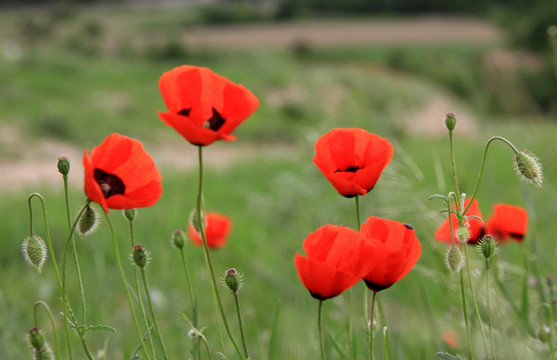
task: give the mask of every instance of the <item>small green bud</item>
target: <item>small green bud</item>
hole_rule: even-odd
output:
[[[546,282],[548,286],[548,287],[552,287],[554,283],[554,277],[552,275],[548,275],[546,278]]]
[[[47,343],[43,334],[38,328],[34,327],[29,331],[28,336],[28,341],[32,351],[33,359],[48,360],[53,360],[54,356],[50,347],[48,343]]]
[[[144,246],[140,244],[133,246],[133,255],[132,255],[134,263],[140,268],[144,268],[148,262],[149,258],[149,255]]]
[[[198,218],[197,210],[195,208],[190,214],[189,222],[193,227],[198,234],[200,234],[200,228]],[[205,223],[205,214],[203,210],[201,212],[201,222],[204,223]]]
[[[172,237],[172,241],[175,247],[176,246],[180,250],[184,248],[185,246],[187,237],[186,234],[183,230],[177,230],[173,233]]]
[[[542,343],[546,343],[549,341],[551,334],[551,329],[547,326],[542,326],[538,331],[538,338]]]
[[[32,347],[36,349],[40,349],[44,346],[45,342],[45,339],[43,335],[36,326],[29,331],[29,341]]]
[[[468,228],[466,227],[459,227],[456,231],[457,238],[459,239],[459,242],[464,243],[466,243],[470,236],[470,233]]]
[[[124,209],[123,212],[125,218],[130,222],[134,222],[135,219],[137,214],[137,209],[133,208],[129,209]]]
[[[99,216],[96,210],[88,204],[80,217],[77,225],[77,229],[81,237],[85,237],[95,231],[98,225],[99,221]]]
[[[541,164],[536,156],[525,151],[520,151],[514,154],[514,167],[517,172],[525,181],[533,183],[538,187],[542,187],[543,177],[542,168]]]
[[[452,272],[459,272],[464,264],[465,258],[464,260],[464,256],[460,250],[457,246],[452,246],[447,250],[445,259],[448,269]]]
[[[243,277],[236,269],[232,268],[230,268],[225,272],[224,283],[235,295],[243,285]]]
[[[446,128],[450,131],[452,131],[455,129],[457,121],[456,120],[456,116],[454,113],[450,112],[446,114],[445,123]]]
[[[497,243],[491,235],[485,235],[480,241],[478,245],[478,248],[480,252],[485,258],[487,260],[491,258],[492,256],[496,255],[497,249]]]
[[[47,248],[45,243],[43,239],[37,235],[33,235],[25,238],[25,239],[22,245],[22,249],[24,257],[28,264],[29,264],[37,269],[39,273],[42,271],[42,268],[47,258]]]
[[[70,168],[70,163],[67,156],[60,156],[59,158],[58,156],[57,167],[59,171],[62,175],[66,176],[69,174]]]

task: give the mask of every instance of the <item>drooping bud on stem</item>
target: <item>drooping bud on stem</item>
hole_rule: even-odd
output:
[[[129,209],[124,209],[123,212],[124,217],[130,222],[134,222],[135,219],[137,214],[137,209],[133,208]]]
[[[517,172],[525,181],[533,183],[540,188],[542,186],[543,178],[542,168],[541,164],[536,156],[532,154],[525,151],[520,151],[514,154],[514,167]]]
[[[59,171],[62,175],[66,176],[69,174],[70,168],[70,163],[67,156],[66,155],[58,157],[57,166],[57,167]]]
[[[172,238],[172,243],[180,250],[184,248],[186,243],[186,233],[182,230],[177,230],[173,233]]]
[[[448,112],[445,119],[445,124],[446,128],[450,131],[452,131],[455,129],[456,125],[456,115],[452,112]]]
[[[44,241],[40,236],[36,235],[32,235],[25,238],[25,239],[22,245],[22,250],[24,257],[28,264],[36,268],[39,273],[42,271],[42,268],[47,258],[47,249],[46,245]]]
[[[460,250],[457,246],[452,246],[447,250],[445,259],[448,269],[452,272],[459,272],[463,266],[465,261],[464,256]]]
[[[52,352],[48,343],[47,343],[43,334],[36,326],[29,331],[28,336],[28,341],[33,355],[33,359],[38,360],[51,360],[55,358]]]
[[[139,267],[143,269],[146,265],[147,264],[149,259],[149,255],[144,246],[140,244],[133,246],[133,253],[132,255],[134,263]]]
[[[238,293],[239,289],[243,286],[243,276],[236,269],[232,268],[230,268],[225,272],[224,283],[234,294]]]
[[[87,204],[86,207],[81,216],[78,223],[77,229],[81,237],[85,237],[95,231],[98,225],[99,221],[99,216],[97,212],[94,207],[90,206],[90,204]]]

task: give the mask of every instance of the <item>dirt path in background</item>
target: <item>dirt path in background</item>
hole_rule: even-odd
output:
[[[189,28],[184,32],[183,39],[189,45],[213,46],[231,48],[247,48],[260,47],[267,48],[286,47],[299,43],[304,43],[316,46],[343,45],[429,44],[462,43],[487,44],[499,42],[503,39],[503,32],[491,23],[482,20],[469,18],[425,17],[410,19],[365,19],[343,20],[315,20],[299,22],[221,26]]]

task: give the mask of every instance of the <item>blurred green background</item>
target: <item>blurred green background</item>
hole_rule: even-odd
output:
[[[42,299],[59,313],[59,296],[50,262],[40,276],[23,262],[20,246],[29,229],[27,194],[40,191],[45,197],[56,255],[60,256],[67,233],[61,178],[56,169],[57,156],[67,154],[71,162],[71,206],[74,212],[83,205],[81,155],[115,131],[141,140],[157,162],[163,175],[164,195],[155,207],[139,210],[136,241],[144,244],[153,256],[148,271],[158,315],[172,359],[187,358],[189,329],[179,314],[189,311],[180,257],[169,241],[173,230],[186,228],[197,192],[196,149],[160,121],[156,113],[165,109],[157,85],[160,74],[182,64],[205,66],[252,90],[262,103],[256,113],[236,130],[237,142],[216,143],[206,148],[205,198],[207,209],[231,216],[235,224],[227,247],[213,253],[218,274],[233,266],[245,274],[246,283],[240,295],[252,359],[312,359],[318,356],[316,325],[317,306],[297,277],[293,260],[307,234],[328,223],[356,226],[354,201],[340,197],[312,163],[314,140],[334,127],[361,127],[391,140],[396,154],[375,189],[360,200],[363,219],[372,214],[413,224],[422,243],[423,254],[415,269],[402,281],[379,295],[395,359],[433,359],[436,351],[466,352],[457,278],[444,268],[444,244],[436,244],[432,235],[443,218],[437,211],[443,204],[427,200],[429,195],[451,191],[450,157],[443,120],[447,111],[457,112],[456,158],[462,191],[470,193],[476,180],[485,142],[491,135],[500,135],[539,156],[544,166],[544,185],[541,190],[522,182],[513,171],[511,150],[497,143],[489,153],[486,173],[478,197],[485,217],[491,213],[491,204],[503,202],[525,207],[531,216],[526,242],[507,244],[497,255],[499,276],[509,295],[494,287],[496,344],[501,359],[548,358],[549,347],[534,336],[544,323],[537,314],[541,303],[553,300],[543,278],[556,274],[554,237],[557,195],[553,162],[557,151],[557,27],[557,4],[553,1],[338,1],[324,0],[159,2],[33,1],[0,1],[0,325],[0,356],[4,360],[30,357],[24,336],[33,325],[33,303]],[[88,323],[113,325],[119,333],[90,333],[87,338],[98,359],[129,359],[137,342],[114,261],[108,229],[103,222],[97,232],[77,244],[86,281]],[[186,254],[201,304],[200,321],[212,346],[219,347],[212,315],[211,294],[201,250],[188,245]],[[326,326],[343,350],[347,352],[348,298],[344,295],[325,303]],[[360,313],[362,288],[354,287],[357,358],[365,357],[365,328]],[[110,211],[124,254],[128,242],[127,223],[118,211]],[[484,294],[481,257],[470,251],[476,291]],[[451,350],[441,338],[444,331],[461,332],[461,346]],[[80,313],[76,280],[70,276],[70,295],[76,311]],[[34,205],[37,232],[45,237],[38,205]],[[232,299],[221,290],[235,330]],[[342,358],[327,337],[329,359]],[[76,341],[73,358],[83,358]],[[523,265],[527,255],[531,263],[528,273]],[[485,298],[480,296],[481,311],[485,316]],[[41,324],[52,335],[43,316]],[[476,353],[482,354],[479,338]]]

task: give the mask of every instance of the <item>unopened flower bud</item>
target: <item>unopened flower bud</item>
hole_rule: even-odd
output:
[[[70,163],[67,156],[60,156],[59,158],[58,156],[57,167],[59,171],[62,175],[66,176],[69,174],[70,168]]]
[[[456,246],[452,246],[447,250],[445,259],[448,269],[452,272],[459,272],[464,264],[465,259],[462,253],[458,247]]]
[[[36,326],[29,331],[29,341],[32,347],[36,349],[40,349],[44,346],[45,340],[43,335]]]
[[[135,219],[137,214],[137,209],[133,208],[129,209],[127,209],[123,210],[124,217],[130,222],[134,222]]]
[[[42,271],[42,268],[47,258],[47,248],[45,243],[43,239],[37,235],[33,235],[25,238],[25,239],[22,245],[22,251],[25,259],[29,264],[37,269],[39,273]]]
[[[190,214],[189,223],[192,225],[196,232],[200,234],[199,217],[196,209],[194,209]],[[201,212],[201,222],[204,223],[205,223],[205,214],[203,210]]]
[[[28,341],[33,355],[33,359],[50,360],[54,359],[54,356],[52,352],[48,343],[47,343],[43,334],[38,328],[34,327],[29,331],[28,336]]]
[[[470,233],[467,227],[461,227],[456,230],[457,239],[458,237],[460,243],[466,243],[470,236]]]
[[[177,230],[173,233],[172,240],[173,244],[180,250],[184,248],[186,243],[186,233],[182,230]]]
[[[450,131],[454,130],[456,126],[456,117],[454,113],[450,112],[446,114],[445,123],[446,128]]]
[[[554,277],[552,275],[548,275],[546,278],[546,282],[548,286],[548,287],[552,287],[554,283]]]
[[[85,237],[95,231],[98,225],[99,217],[97,211],[92,207],[88,204],[80,217],[77,225],[77,229],[81,237]]]
[[[541,164],[536,156],[524,151],[520,151],[514,154],[514,167],[517,172],[525,181],[533,183],[540,188],[542,186],[543,178],[542,168]]]
[[[232,292],[236,294],[243,284],[243,277],[236,269],[232,268],[228,269],[225,273],[224,283]]]
[[[547,326],[542,326],[538,331],[538,338],[542,343],[546,343],[549,341],[551,334],[551,329]]]
[[[497,250],[497,243],[491,235],[487,235],[482,238],[482,239],[478,245],[479,250],[481,254],[485,257],[486,260],[489,259],[496,254]]]
[[[144,268],[147,264],[149,255],[144,246],[140,244],[133,246],[133,255],[132,255],[134,263],[140,268]]]

